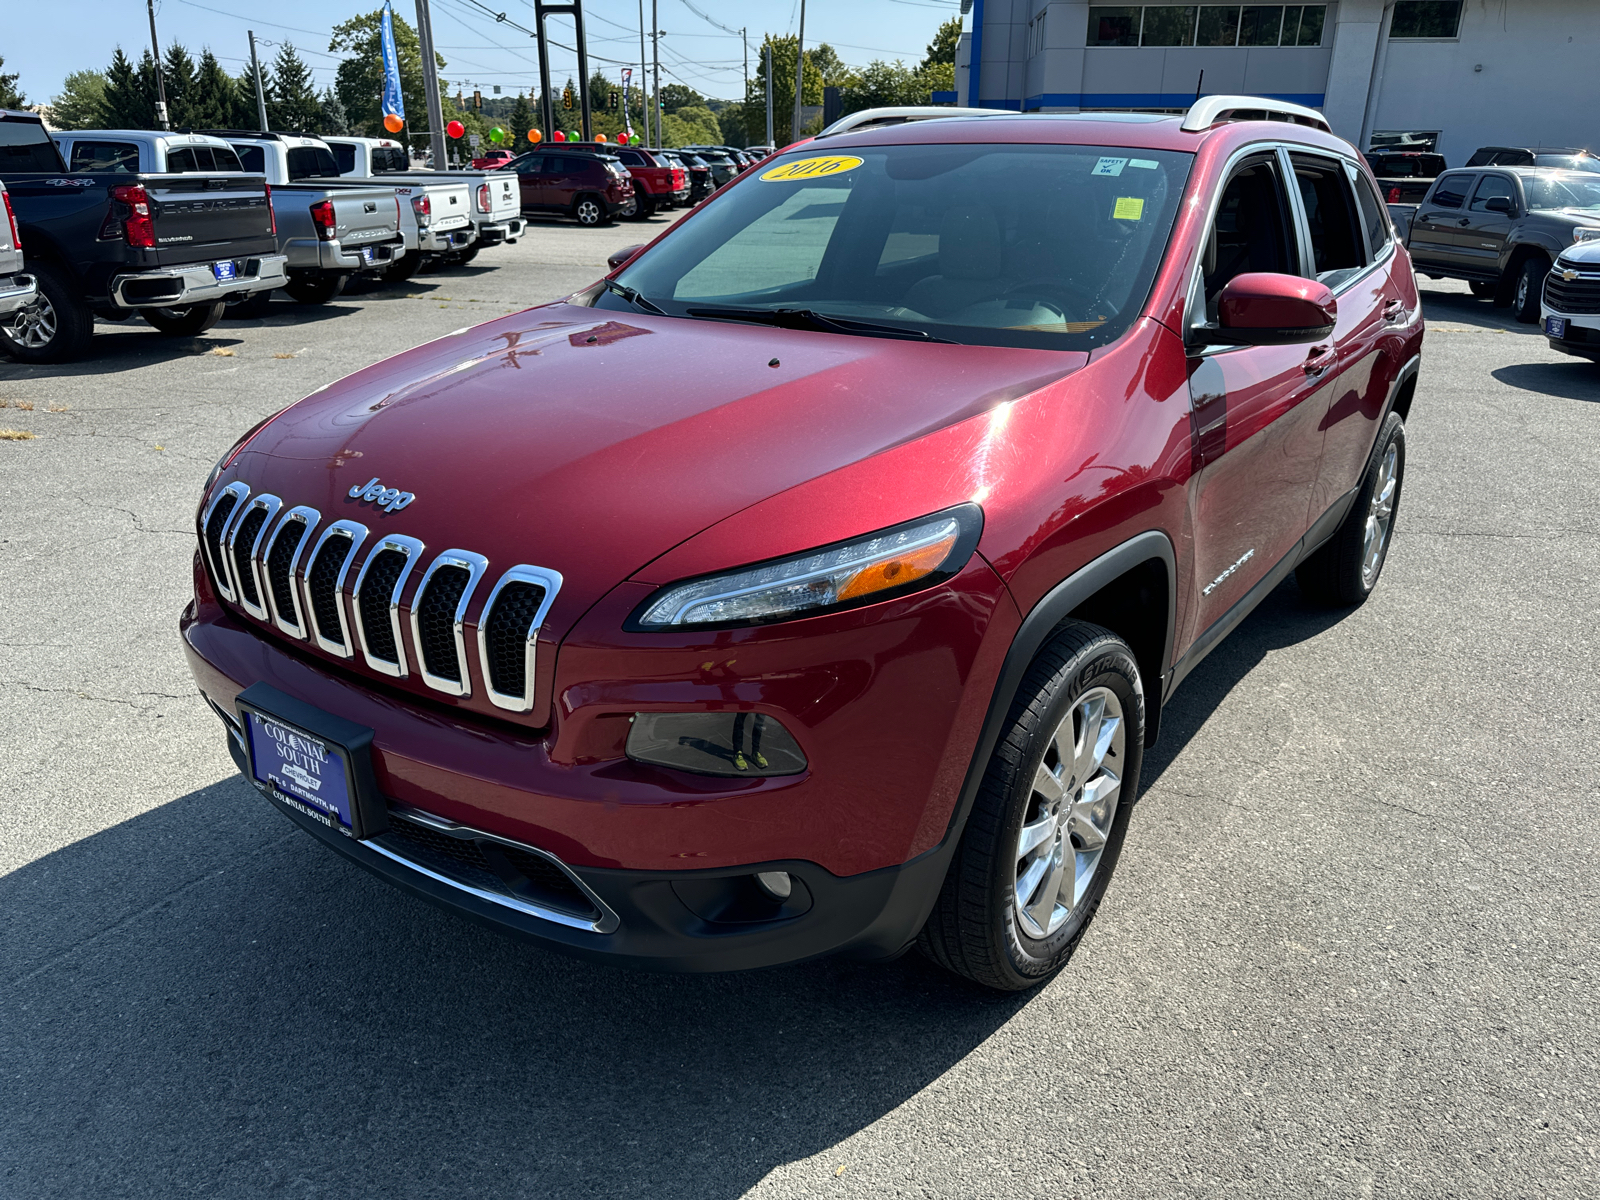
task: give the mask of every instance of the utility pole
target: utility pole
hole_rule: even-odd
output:
[[[247,30],[249,41],[253,77],[258,109],[259,126],[262,132],[268,132],[269,128],[264,96],[264,89],[261,71],[259,64],[253,30]]]
[[[662,122],[660,89],[660,74],[658,0],[651,0],[654,86],[654,111],[656,127],[656,146],[663,146]]]
[[[749,85],[749,63],[747,27],[743,27],[740,32],[744,50],[744,79],[745,97],[748,97]]]
[[[444,123],[428,0],[415,0],[415,6],[424,78],[427,111],[434,170],[447,169],[447,156]]]
[[[156,29],[154,9],[154,0],[147,0],[147,5],[154,58],[154,64],[158,93],[157,118],[163,132],[170,129],[169,113],[165,90],[161,56]]]
[[[797,59],[795,77],[795,91],[791,141],[799,140],[801,128],[801,113],[803,90],[804,26],[805,22],[805,0],[800,0],[799,32],[797,47]]]
[[[774,136],[774,109],[772,52],[770,41],[763,48],[763,54],[765,62],[766,84],[766,145],[775,147]]]
[[[649,65],[646,49],[644,15],[644,0],[639,0],[640,57],[639,90],[642,121],[645,137],[649,140],[651,127],[647,104]]]

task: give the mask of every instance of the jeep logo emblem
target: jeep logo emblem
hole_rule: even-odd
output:
[[[384,509],[386,513],[393,513],[409,505],[415,498],[414,494],[383,486],[378,478],[374,476],[368,483],[349,489],[349,498],[363,502],[369,502]]]

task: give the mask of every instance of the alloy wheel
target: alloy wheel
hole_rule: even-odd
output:
[[[584,200],[579,203],[577,213],[579,223],[585,225],[593,225],[598,224],[600,217],[599,207],[593,200]]]
[[[1528,298],[1529,282],[1528,274],[1524,271],[1518,278],[1515,295],[1515,305],[1519,311],[1525,307]]]
[[[1078,697],[1057,728],[1035,774],[1025,819],[1018,835],[1014,891],[1016,916],[1021,931],[1040,940],[1054,932],[1070,917],[1087,892],[1099,866],[1115,818],[1120,796],[1126,732],[1121,704],[1114,692],[1099,686]]]
[[[1363,583],[1371,587],[1381,567],[1388,543],[1393,518],[1395,494],[1398,486],[1398,446],[1390,443],[1382,460],[1375,480],[1365,526],[1362,563]]]
[[[33,303],[17,310],[7,319],[5,327],[8,337],[20,346],[28,348],[41,348],[46,346],[56,337],[58,324],[56,312],[48,299],[41,291]]]

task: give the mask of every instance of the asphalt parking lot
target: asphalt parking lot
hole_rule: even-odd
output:
[[[175,628],[190,589],[194,504],[210,465],[245,426],[335,377],[460,326],[562,295],[598,277],[607,252],[642,238],[632,223],[595,231],[551,223],[465,267],[217,328],[196,340],[166,340],[139,324],[100,327],[92,360],[62,369],[0,364],[0,427],[37,434],[0,447],[0,1197],[1117,1196],[1579,1197],[1600,1191],[1600,873],[1600,682],[1600,367],[1564,357],[1460,285],[1424,283],[1430,332],[1409,431],[1406,489],[1382,586],[1349,615],[1308,608],[1291,578],[1189,679],[1169,707],[1112,891],[1071,967],[1041,991],[1015,998],[981,992],[912,955],[883,967],[829,961],[734,977],[655,977],[567,960],[469,926],[381,884],[297,832],[235,775],[221,727],[192,689]]]

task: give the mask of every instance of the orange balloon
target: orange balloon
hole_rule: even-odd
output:
[[[606,136],[602,134],[597,134],[595,137],[595,141],[599,143],[603,143],[607,142]]]
[[[391,113],[384,116],[384,126],[389,133],[400,133],[404,126],[404,121],[398,115]]]
[[[537,129],[530,129],[527,134],[527,140],[531,143],[538,144],[542,139],[542,132]]]

